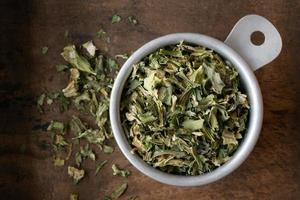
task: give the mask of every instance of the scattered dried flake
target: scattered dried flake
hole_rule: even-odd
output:
[[[60,112],[64,112],[68,110],[69,109],[69,105],[71,104],[70,100],[62,93],[64,92],[60,92],[57,98],[55,99],[58,101],[59,105]]]
[[[113,153],[114,150],[113,147],[107,145],[103,145],[103,151],[104,153],[109,154]]]
[[[69,30],[65,30],[64,35],[65,38],[68,38],[69,34]]]
[[[84,139],[91,144],[95,144],[99,146],[100,149],[102,149],[102,146],[105,139],[106,139],[104,131],[105,131],[104,129],[100,130],[101,129],[94,129],[96,130],[90,129],[86,130],[86,131],[79,133],[80,134],[76,137],[72,139]]]
[[[80,151],[76,153],[75,157],[75,161],[78,167],[79,166],[80,166],[83,161],[88,158],[94,161],[96,160],[96,156],[94,152],[93,152],[91,148],[90,150],[89,144],[86,144],[85,147],[80,147]]]
[[[114,190],[111,195],[111,199],[117,199],[121,196],[123,195],[126,190],[128,186],[128,185],[129,184],[125,183],[123,184]]]
[[[69,66],[62,64],[58,64],[55,66],[58,73],[59,72],[65,71],[70,68],[69,67]]]
[[[69,82],[66,88],[65,87],[62,91],[65,97],[70,97],[77,96],[79,94],[78,91],[78,80],[80,75],[78,70],[75,68],[71,68],[70,71],[70,75]]]
[[[95,55],[97,49],[93,43],[92,41],[87,41],[89,42],[84,43],[82,46],[86,53],[88,57],[93,58]]]
[[[106,33],[103,29],[99,29],[101,30],[97,31],[96,36],[101,39],[105,39],[106,37]]]
[[[138,196],[133,196],[128,199],[129,200],[137,200],[138,198]]]
[[[46,105],[51,105],[53,103],[53,99],[52,99],[48,97],[47,98],[46,103],[48,104]]]
[[[109,161],[105,160],[103,161],[97,165],[95,172],[95,175],[97,175],[100,171],[107,163]]]
[[[55,136],[55,140],[54,144],[60,147],[68,146],[70,144],[68,144],[63,136],[64,135],[56,134]]]
[[[119,66],[115,60],[114,59],[110,59],[110,58],[106,60],[107,62],[107,66],[109,69],[109,71],[117,70],[119,67]]]
[[[59,103],[61,113],[67,110],[72,103],[79,111],[90,115],[95,121],[96,128],[92,125],[86,123],[74,115],[68,125],[57,121],[52,121],[48,128],[53,139],[53,149],[55,153],[54,166],[63,166],[70,156],[74,156],[77,166],[80,167],[82,163],[86,159],[96,160],[96,154],[92,151],[91,147],[97,147],[105,153],[111,154],[114,150],[113,147],[107,145],[106,140],[112,138],[112,134],[109,121],[109,107],[109,98],[114,78],[119,67],[118,63],[113,59],[101,55],[91,40],[80,46],[69,45],[65,47],[62,55],[68,64],[60,64],[56,66],[57,72],[65,71],[70,68],[70,76],[68,86],[58,93],[43,94],[37,105],[43,106],[45,99],[50,106],[54,101]],[[68,166],[68,173],[74,180],[76,184],[84,177],[85,171],[79,168]],[[111,195],[113,199],[117,198],[127,189],[127,183],[126,187],[123,185]],[[88,145],[80,147],[78,152],[72,155],[72,145],[80,145],[81,141]],[[96,176],[107,162],[106,160],[97,165],[95,172]],[[110,37],[107,37],[104,30],[98,32],[97,36],[102,37],[108,42]],[[64,134],[68,132],[74,136],[70,142],[65,139]],[[129,171],[121,170],[118,174],[125,177],[129,175]],[[66,154],[66,158],[61,156]]]
[[[47,131],[53,131],[58,132],[62,134],[65,132],[65,126],[63,122],[56,121],[52,120],[49,125],[47,129]]]
[[[133,16],[129,16],[128,19],[131,24],[136,25],[138,24],[138,20]]]
[[[70,126],[71,131],[76,135],[79,135],[83,132],[87,130],[87,128],[85,124],[77,117],[73,115],[71,120],[69,124]]]
[[[70,195],[70,200],[78,200],[78,194],[73,193],[71,194]]]
[[[105,195],[103,198],[103,200],[112,200],[109,196]]]
[[[43,93],[43,94],[40,95],[37,100],[37,106],[38,110],[42,113],[43,112],[43,108],[41,107],[43,107],[46,96],[47,95]]]
[[[48,97],[52,99],[57,99],[61,93],[59,92],[51,92],[47,94],[47,98]]]
[[[110,38],[107,34],[103,29],[100,29],[96,34],[96,35],[98,38],[103,40],[107,42],[108,43],[110,43]]]
[[[84,177],[85,173],[85,172],[82,168],[81,170],[71,166],[68,166],[68,175],[74,179],[75,183],[77,183]]]
[[[72,154],[73,146],[73,145],[71,142],[68,146],[67,153],[65,160],[69,160]]]
[[[64,166],[65,162],[65,160],[58,157],[56,158],[54,158],[53,163],[55,167],[60,167]]]
[[[120,16],[115,14],[115,15],[112,16],[111,21],[112,24],[117,23],[119,23],[121,21],[121,17]]]
[[[116,57],[114,58],[120,58],[126,60],[130,57],[129,56],[128,54],[119,54],[114,56]]]
[[[113,174],[114,176],[118,176],[127,177],[131,174],[130,173],[128,170],[125,170],[121,169],[115,164],[112,165]]]
[[[43,55],[47,54],[47,53],[49,49],[46,45],[44,48],[43,46],[41,52],[42,50],[42,54],[45,54]]]

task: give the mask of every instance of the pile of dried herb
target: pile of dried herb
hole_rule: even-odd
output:
[[[60,92],[56,93],[42,94],[39,98],[37,104],[40,111],[43,112],[43,106],[45,99],[49,105],[56,101],[60,102],[62,112],[67,110],[69,105],[73,104],[77,110],[93,119],[97,128],[91,128],[77,116],[73,116],[69,122],[65,123],[57,121],[51,121],[48,130],[51,134],[53,142],[53,149],[55,153],[54,158],[54,165],[58,167],[64,166],[71,156],[73,147],[77,145],[78,152],[73,153],[76,166],[68,166],[68,175],[73,178],[76,184],[85,177],[85,172],[82,168],[82,162],[87,159],[96,160],[96,155],[93,149],[98,148],[104,152],[110,154],[115,150],[107,144],[107,140],[112,138],[112,134],[108,118],[108,113],[109,97],[114,77],[118,69],[118,65],[116,61],[112,59],[103,57],[91,41],[89,41],[78,47],[74,45],[66,46],[61,54],[68,64],[61,64],[56,66],[58,72],[67,70],[70,72],[68,85]],[[107,161],[103,161],[95,170],[96,175]],[[72,135],[70,139],[69,133]]]
[[[129,140],[133,148],[132,152],[141,156],[144,161],[156,168],[168,173],[184,175],[197,175],[209,172],[227,162],[238,147],[243,137],[247,124],[249,108],[247,95],[243,93],[239,79],[239,74],[229,62],[224,60],[216,53],[200,46],[193,46],[181,42],[180,44],[166,47],[158,50],[146,57],[141,61],[133,66],[133,70],[125,85],[122,98],[121,107],[123,126]]]
[[[115,60],[105,57],[99,53],[93,43],[90,41],[77,48],[73,45],[66,46],[61,54],[68,63],[64,68],[69,68],[70,73],[69,82],[65,88],[62,91],[63,96],[75,106],[78,111],[88,114],[93,118],[97,126],[97,128],[92,129],[75,116],[71,119],[68,126],[70,131],[74,134],[73,140],[84,140],[88,143],[85,147],[81,147],[80,151],[76,155],[76,162],[79,167],[83,159],[89,158],[95,161],[95,155],[90,149],[89,144],[94,144],[106,153],[113,153],[113,148],[104,143],[106,139],[112,138],[111,130],[108,118],[108,113],[109,97],[114,76],[118,67],[118,65]],[[57,122],[51,124],[48,129],[50,131],[53,129],[59,129],[63,130],[64,128],[63,124]]]
[[[100,156],[95,149],[99,149],[108,154],[113,153],[114,148],[109,145],[109,139],[113,137],[108,117],[109,98],[114,78],[119,70],[119,66],[115,59],[105,57],[96,47],[91,40],[79,46],[71,45],[66,46],[61,54],[68,64],[56,64],[57,72],[69,72],[69,81],[66,87],[58,92],[49,92],[41,94],[37,100],[37,108],[43,114],[46,106],[54,105],[59,107],[60,112],[65,112],[71,107],[75,107],[79,112],[72,116],[69,122],[63,122],[52,120],[47,130],[48,130],[52,139],[52,144],[54,155],[53,163],[55,167],[62,167],[69,164],[66,170],[68,174],[73,180],[77,184],[89,173],[84,170],[82,165],[85,160],[89,159],[96,162],[95,166],[95,170],[92,174],[96,176],[100,173],[100,170],[110,161],[106,160],[98,161]],[[103,199],[117,199],[125,192],[128,186],[127,183],[125,183],[115,188],[112,192],[110,196],[105,195]],[[116,164],[112,164],[112,175],[119,176],[127,178],[130,174],[128,170],[119,168]],[[104,29],[100,28],[96,33],[96,37],[106,43],[110,43],[110,38]],[[116,14],[111,17],[111,23],[116,24],[122,22],[122,17]],[[139,24],[137,18],[131,15],[127,18],[131,24],[135,25]],[[46,55],[49,49],[47,46],[41,47],[41,53]],[[127,54],[121,55],[115,55],[116,59],[120,58],[125,60],[129,57]],[[78,194],[71,193],[70,199],[75,200],[79,199]],[[65,39],[69,37],[69,32],[67,29],[64,34]],[[108,50],[108,46],[104,46],[104,51]],[[135,199],[138,197],[132,197],[129,199]],[[84,116],[84,120],[80,116]]]
[[[71,163],[75,161],[75,166],[68,166],[67,171],[69,175],[77,185],[84,177],[86,173],[82,166],[84,160],[89,159],[96,162],[98,156],[95,149],[98,148],[107,154],[113,153],[114,148],[108,145],[108,139],[112,138],[112,134],[108,118],[109,98],[113,81],[118,70],[119,66],[115,60],[104,56],[99,52],[91,40],[80,46],[70,45],[65,47],[61,54],[67,63],[56,65],[57,72],[65,71],[69,71],[69,80],[67,86],[59,92],[54,92],[40,95],[37,102],[38,109],[43,113],[45,104],[50,105],[55,102],[59,103],[61,112],[67,111],[72,104],[81,114],[92,120],[94,124],[89,125],[77,116],[73,115],[69,122],[64,123],[59,121],[52,120],[47,129],[51,135],[54,154],[54,158],[53,162],[55,167],[61,167],[71,160]],[[131,174],[128,170],[119,169],[116,164],[112,164],[112,174],[127,177]],[[115,189],[111,196],[112,199],[116,199],[124,193],[127,187],[127,183]],[[94,175],[97,175],[108,161],[104,160],[99,162],[95,169]],[[78,199],[78,194],[71,194],[70,198]]]

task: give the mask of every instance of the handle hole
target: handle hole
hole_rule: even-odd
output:
[[[259,46],[263,44],[265,40],[265,35],[260,31],[256,31],[252,33],[251,36],[251,41],[254,45]]]

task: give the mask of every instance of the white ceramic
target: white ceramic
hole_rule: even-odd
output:
[[[238,21],[224,42],[205,35],[194,33],[178,33],[166,35],[153,40],[144,45],[132,54],[122,67],[114,83],[110,100],[110,120],[114,136],[117,143],[122,152],[131,163],[140,171],[146,175],[162,183],[179,186],[197,186],[210,183],[220,179],[231,173],[242,164],[255,146],[261,130],[263,117],[263,105],[261,91],[253,71],[256,70],[270,62],[277,57],[281,50],[282,42],[280,35],[274,26],[266,19],[257,15],[247,15]],[[211,172],[195,176],[185,176],[169,174],[158,170],[149,165],[141,159],[138,155],[130,153],[131,147],[128,142],[121,125],[120,116],[120,103],[122,91],[125,83],[132,70],[132,66],[146,56],[158,49],[165,46],[178,43],[183,40],[196,45],[203,46],[213,50],[221,55],[227,60],[229,60],[238,71],[244,86],[249,97],[249,101],[251,109],[248,127],[242,142],[237,150],[228,162]],[[251,34],[256,31],[261,31],[265,37],[264,43],[259,46],[254,45],[250,40]]]

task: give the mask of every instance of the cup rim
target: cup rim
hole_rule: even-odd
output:
[[[251,69],[241,56],[223,42],[212,37],[197,33],[173,33],[157,38],[145,44],[133,53],[123,65],[116,78],[111,92],[109,113],[111,125],[114,137],[118,145],[122,152],[132,165],[144,174],[162,183],[178,186],[198,186],[210,183],[225,177],[239,167],[246,159],[254,147],[258,139],[262,125],[263,115],[263,101],[259,85],[255,76]],[[169,174],[153,167],[145,162],[137,155],[130,152],[131,148],[121,125],[120,114],[120,104],[122,92],[125,84],[131,72],[133,64],[137,63],[143,58],[158,49],[170,45],[179,43],[181,40],[189,43],[206,47],[215,51],[227,60],[229,60],[237,70],[248,94],[251,112],[246,133],[244,138],[240,145],[231,158],[226,163],[210,172],[194,176],[188,176]]]

